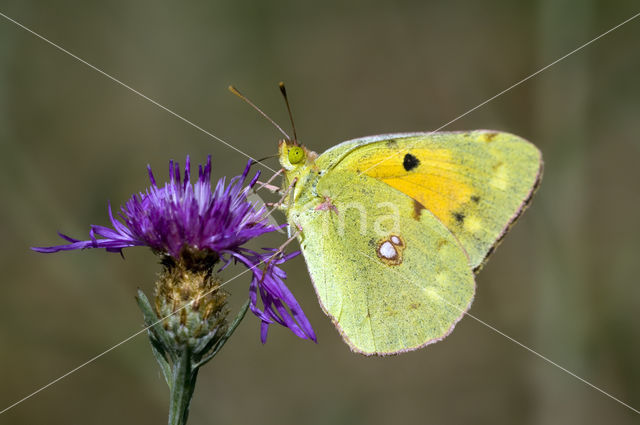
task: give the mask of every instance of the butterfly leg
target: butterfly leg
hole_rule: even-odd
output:
[[[281,197],[279,201],[275,203],[267,203],[266,205],[270,206],[271,207],[277,208],[281,207],[284,203],[284,201],[287,196],[294,188],[298,178],[294,178],[294,179],[287,189],[283,192]],[[289,208],[292,204],[292,198],[289,204]]]
[[[285,170],[282,168],[275,173],[265,182],[257,182],[261,185],[259,187],[255,189],[256,192],[263,188],[265,188],[273,193],[278,192],[282,189],[281,188],[277,186],[269,184]]]
[[[297,181],[297,178],[295,178],[290,185],[284,192],[281,197],[279,201],[275,203],[266,203],[267,206],[272,207],[265,215],[265,217],[270,216],[275,210],[280,208],[284,203],[284,201],[287,196],[293,189],[294,188]]]
[[[297,176],[296,178],[294,178],[289,187],[287,190],[287,192],[294,192],[295,194],[295,186],[298,180]],[[289,203],[288,208],[290,209],[293,207],[294,203],[294,196],[290,196],[289,199]],[[284,198],[281,200],[284,201]]]
[[[282,189],[278,186],[272,185],[265,182],[264,183],[259,181],[257,182],[261,184],[261,186],[260,187],[256,189],[256,191],[261,189],[264,188],[268,190],[273,193],[279,192]]]

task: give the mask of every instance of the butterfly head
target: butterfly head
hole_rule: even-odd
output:
[[[296,141],[283,139],[279,143],[279,160],[282,167],[287,171],[291,171],[310,164],[316,159],[317,155],[315,152],[309,150]]]

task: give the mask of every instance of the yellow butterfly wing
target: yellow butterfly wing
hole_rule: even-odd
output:
[[[417,220],[412,217],[414,202],[412,198],[376,179],[347,170],[335,171],[325,174],[315,182],[308,180],[298,199],[287,212],[289,223],[300,231],[299,240],[319,301],[353,351],[368,355],[373,354],[385,355],[416,349],[446,337],[470,306],[475,292],[474,278],[465,253],[450,231],[432,213],[426,212]]]
[[[317,162],[320,168],[326,168],[329,173],[350,170],[363,174],[383,182],[415,200],[412,216],[417,221],[426,209],[437,217],[457,238],[468,254],[471,267],[477,271],[511,225],[526,207],[540,181],[542,170],[542,161],[540,152],[534,145],[519,137],[509,133],[481,130],[468,132],[419,133],[375,136],[343,143],[322,154]]]

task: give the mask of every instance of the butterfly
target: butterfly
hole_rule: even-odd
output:
[[[540,151],[531,143],[513,134],[486,130],[464,132],[407,133],[378,135],[343,142],[318,155],[296,141],[287,139],[280,141],[278,155],[284,174],[283,190],[287,193],[282,204],[291,232],[296,234],[321,306],[353,351],[367,355],[388,355],[414,350],[446,338],[471,306],[475,292],[475,275],[516,220],[528,205],[541,179],[543,164]]]

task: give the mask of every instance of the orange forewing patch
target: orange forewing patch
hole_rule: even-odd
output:
[[[455,220],[454,212],[460,210],[468,201],[473,193],[472,187],[468,185],[464,178],[463,167],[452,160],[450,151],[444,150],[411,149],[407,152],[398,154],[397,157],[390,157],[391,151],[379,151],[372,155],[368,155],[359,161],[358,168],[366,175],[380,180],[416,200],[448,226]],[[406,153],[409,153],[419,160],[419,165],[407,171],[403,165],[403,158]]]

